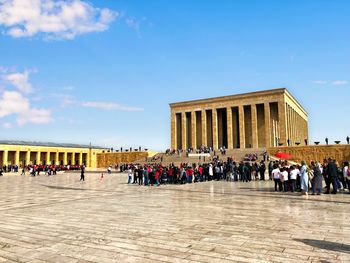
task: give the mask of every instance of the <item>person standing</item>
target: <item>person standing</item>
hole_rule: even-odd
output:
[[[85,168],[83,164],[81,167],[81,174],[80,181],[85,181],[85,177],[84,172],[85,174]]]
[[[132,181],[132,179],[133,173],[131,167],[130,167],[127,172],[128,174],[128,183],[129,185]]]
[[[336,182],[337,176],[337,168],[335,162],[330,158],[328,159],[327,172],[327,189],[325,193],[325,194],[329,194],[330,192],[330,186],[332,183],[333,189],[332,194],[336,194],[337,192],[337,180]]]
[[[281,178],[282,180],[280,181],[283,181],[283,188],[284,192],[287,192],[288,190],[288,172],[286,167],[283,167],[281,171]]]
[[[350,137],[348,135],[346,138],[347,144],[350,144]]]
[[[347,183],[348,190],[350,191],[350,172],[349,163],[347,160],[345,163],[344,161],[344,166],[343,171],[344,181],[348,182]]]
[[[297,177],[299,172],[294,165],[291,168],[290,174],[291,188],[291,192],[297,191],[296,190],[296,183]]]
[[[301,164],[302,166],[300,170],[301,188],[302,192],[304,195],[308,195],[309,181],[308,173],[307,169],[307,165],[306,165],[305,161],[301,161]]]
[[[326,145],[328,145],[328,141],[329,143],[327,136],[325,139]]]
[[[319,163],[317,162],[315,163],[313,162],[311,163],[313,171],[312,186],[312,195],[316,195],[315,194],[319,195],[321,194],[322,186],[322,181],[323,179],[321,167]]]
[[[272,174],[275,185],[275,193],[277,190],[277,185],[278,187],[278,191],[282,191],[282,185],[280,177],[280,170],[276,164],[272,167],[275,169],[272,170]]]
[[[264,161],[262,161],[259,168],[260,176],[260,180],[264,181],[265,180],[265,176],[266,166]]]

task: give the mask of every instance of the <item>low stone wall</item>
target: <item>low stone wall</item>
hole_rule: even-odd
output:
[[[104,168],[109,166],[110,165],[114,166],[114,165],[122,163],[130,163],[135,161],[145,159],[145,158],[150,156],[148,152],[118,152],[116,153],[101,153],[97,154],[97,168]]]
[[[330,157],[337,160],[341,164],[345,161],[350,161],[350,145],[317,145],[319,146],[313,145],[314,146],[304,146],[282,147],[273,147],[268,149],[269,155],[273,156],[279,152],[287,153],[292,155],[292,160],[296,162],[300,163],[301,160],[305,160],[308,164],[312,161],[318,161],[322,162],[325,158],[326,159]]]

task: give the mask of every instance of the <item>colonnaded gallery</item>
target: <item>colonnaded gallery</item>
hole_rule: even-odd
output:
[[[308,114],[301,105],[292,95],[288,90],[284,88],[276,89],[235,95],[173,103],[170,104],[171,112],[171,149],[179,149],[198,148],[203,145],[217,149],[223,146],[227,149],[262,148],[285,146],[303,145],[308,144]]]

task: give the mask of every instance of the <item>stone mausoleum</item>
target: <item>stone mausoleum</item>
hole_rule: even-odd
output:
[[[179,149],[198,148],[202,145],[216,149],[223,146],[227,149],[264,148],[282,146],[304,145],[308,143],[308,114],[301,105],[286,88],[276,89],[212,98],[173,103],[170,104],[171,112],[171,149]]]

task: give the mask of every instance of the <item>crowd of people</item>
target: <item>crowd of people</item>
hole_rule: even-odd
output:
[[[350,189],[350,174],[349,163],[345,161],[341,167],[335,160],[330,159],[326,160],[321,164],[317,162],[313,162],[308,166],[304,161],[299,165],[289,165],[288,162],[276,161],[270,161],[268,164],[263,160],[259,162],[235,162],[229,157],[225,162],[215,159],[211,163],[197,164],[182,164],[178,166],[173,164],[165,166],[160,163],[147,164],[143,165],[137,164],[125,164],[120,167],[120,171],[126,171],[128,174],[128,184],[150,185],[175,184],[182,184],[202,182],[215,180],[249,182],[255,180],[265,180],[265,172],[268,172],[268,179],[274,181],[274,190],[282,192],[301,192],[306,195],[311,188],[312,194],[319,194],[323,193],[323,181],[326,187],[324,193],[328,194],[330,193],[335,194],[340,190]]]
[[[81,166],[77,165],[43,165],[39,164],[41,165],[28,165],[20,168],[18,165],[13,165],[3,166],[0,170],[0,176],[2,176],[4,172],[5,173],[11,172],[18,173],[20,169],[21,171],[21,175],[26,175],[26,173],[28,173],[33,176],[40,175],[40,173],[44,173],[47,175],[54,175],[59,171],[76,171],[81,169]]]
[[[305,161],[301,161],[301,165],[289,165],[285,162],[280,165],[274,164],[272,168],[269,169],[275,183],[275,191],[293,192],[297,190],[301,190],[303,194],[307,195],[310,188],[313,195],[320,195],[323,191],[323,183],[325,183],[325,194],[336,194],[340,190],[344,190],[348,189],[350,192],[350,175],[349,162],[345,162],[341,165],[335,160],[330,158],[325,160],[321,163],[312,161],[310,165],[308,166]]]

